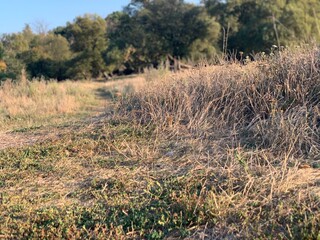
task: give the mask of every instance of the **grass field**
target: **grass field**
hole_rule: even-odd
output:
[[[270,57],[245,65],[230,63],[194,69],[174,74],[164,72],[109,82],[74,82],[54,83],[35,82],[16,85],[8,82],[0,88],[0,119],[2,132],[0,136],[0,193],[0,238],[7,239],[278,239],[320,239],[320,131],[319,127],[320,117],[319,107],[320,91],[320,51],[316,48],[298,48],[293,51],[285,50]]]

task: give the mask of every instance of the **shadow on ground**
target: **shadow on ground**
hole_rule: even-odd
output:
[[[110,92],[112,91],[108,89],[101,87],[103,88],[98,88],[96,91],[96,96],[97,96],[102,99],[113,100],[114,97],[112,92]]]

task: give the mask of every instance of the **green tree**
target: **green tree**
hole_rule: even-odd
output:
[[[2,43],[0,41],[0,60],[3,60],[5,51]]]
[[[73,77],[84,78],[98,77],[105,71],[106,67],[103,57],[103,54],[107,47],[106,34],[106,23],[104,19],[96,15],[84,15],[86,16],[76,18],[73,23],[67,23],[67,26],[64,28],[58,28],[54,32],[63,36],[69,41],[71,50],[75,53],[74,57],[71,61],[72,69],[71,67],[70,71]]]
[[[320,41],[320,22],[318,17],[320,14],[320,1],[316,0],[229,0],[225,1],[215,0],[202,0],[207,10],[211,15],[216,16],[225,31],[229,33],[228,37],[229,49],[238,49],[245,52],[260,51],[268,51],[272,45],[287,45],[297,44],[302,41],[308,41],[313,40]]]
[[[209,16],[203,11],[199,18],[206,24],[206,28],[207,28],[205,37],[196,39],[190,46],[188,50],[188,57],[190,57],[193,61],[197,61],[201,59],[210,59],[216,55],[220,51],[219,44],[219,40],[221,33],[221,27],[214,17]]]
[[[4,59],[4,54],[5,52],[2,44],[0,41],[0,80],[2,79],[7,68],[7,66],[3,59]]]
[[[23,59],[24,63],[26,64],[28,73],[33,77],[37,77],[54,78],[60,80],[64,79],[68,77],[66,73],[67,69],[66,65],[71,56],[71,54],[68,41],[60,35],[56,35],[52,33],[47,34],[39,34],[34,36],[29,45],[29,50],[24,52],[20,54],[20,58]]]
[[[26,25],[22,32],[19,33],[7,34],[2,35],[0,39],[3,49],[3,60],[6,64],[6,70],[5,74],[2,74],[2,78],[6,78],[17,79],[21,72],[26,66],[20,56],[24,51],[28,51],[30,42],[32,40],[33,34],[31,29],[29,25]]]
[[[155,66],[165,60],[168,55],[178,58],[184,58],[204,56],[210,56],[217,51],[217,40],[219,39],[220,27],[218,22],[207,14],[202,7],[187,3],[182,0],[155,0],[151,1],[134,1],[126,7],[123,13],[117,13],[112,15],[107,18],[107,22],[110,26],[107,34],[110,40],[109,52],[113,49],[121,49],[125,51],[121,53],[126,59],[125,66],[133,68],[136,72],[139,68],[151,65]],[[202,51],[197,51],[200,46]],[[120,51],[115,51],[118,55]],[[197,56],[195,52],[199,52]]]
[[[123,71],[126,69],[127,71],[138,70],[143,67],[147,66],[151,59],[148,55],[148,47],[146,39],[147,38],[146,33],[143,27],[136,16],[129,16],[128,12],[116,12],[106,17],[107,27],[107,33],[109,44],[108,48],[104,55],[108,68],[109,73],[116,71]]]
[[[190,53],[190,46],[197,40],[211,40],[213,47],[220,29],[214,19],[210,19],[203,10],[203,8],[195,5],[186,3],[181,0],[155,0],[153,1],[144,1],[142,4],[141,9],[138,13],[137,16],[143,24],[145,30],[149,36],[148,40],[151,44],[150,50],[150,54],[155,59],[156,59],[165,55],[170,54],[175,57],[179,57],[181,58],[188,57]],[[215,33],[212,35],[213,30]]]
[[[316,0],[306,0],[294,1],[292,0],[287,2],[283,9],[283,12],[280,18],[277,22],[279,29],[280,41],[285,44],[296,43],[302,40],[303,41],[310,42],[310,40],[316,40],[319,44],[320,40],[320,1]]]

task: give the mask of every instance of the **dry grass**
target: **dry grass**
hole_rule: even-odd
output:
[[[222,129],[227,133],[231,131],[235,135],[250,135],[257,146],[288,151],[293,147],[293,151],[299,154],[312,152],[317,155],[319,148],[317,138],[319,134],[320,117],[319,102],[320,96],[319,49],[296,49],[295,53],[288,51],[284,51],[266,61],[249,64],[245,66],[234,64],[223,66],[215,66],[184,72],[180,74],[170,75],[161,79],[156,79],[152,82],[143,91],[123,100],[119,107],[120,111],[131,116],[140,121],[146,123],[152,122],[158,126],[171,127],[170,131],[177,134],[186,130],[196,136],[220,135]]]
[[[92,89],[87,87],[90,84],[80,84],[71,81],[60,83],[53,81],[49,82],[33,80],[35,81],[30,82],[23,81],[16,83],[9,81],[4,82],[0,87],[0,129],[3,130],[13,126],[16,127],[27,127],[37,123],[42,123],[57,115],[61,116],[71,114],[79,111],[86,103],[94,101],[93,93]]]
[[[16,82],[7,81],[0,85],[0,130],[4,130],[37,127],[43,125],[62,123],[74,115],[78,117],[81,112],[85,114],[90,110],[101,112],[105,110],[113,101],[134,91],[142,88],[145,82],[144,78],[138,76],[122,80],[104,82],[94,81],[81,82],[69,81],[62,82],[37,80],[27,81],[28,80]]]
[[[109,81],[105,83],[105,87],[113,89],[116,89],[121,92],[125,94],[132,93],[136,91],[139,91],[143,89],[146,83],[146,79],[142,76],[133,76],[135,77],[121,79],[113,81]]]
[[[7,80],[1,87],[0,97],[1,95],[1,106],[3,114],[10,118],[18,117],[20,116],[37,114],[48,115],[53,115],[59,113],[70,113],[79,107],[79,104],[76,100],[81,97],[82,93],[77,88],[77,83],[68,82],[64,84],[60,84],[56,82],[51,82],[39,81],[14,83]]]
[[[236,63],[196,69],[176,74],[160,73],[160,78],[153,72],[146,76],[147,83],[142,79],[120,86],[120,82],[103,84],[98,93],[103,96],[119,101],[113,114],[90,123],[84,121],[70,127],[57,138],[23,148],[10,148],[0,152],[0,213],[0,236],[8,238],[59,239],[263,239],[318,239],[320,235],[319,155],[320,151],[318,118],[320,69],[319,49],[301,48],[294,51],[284,51],[264,60],[244,66]],[[144,85],[138,92],[132,91],[134,82]]]
[[[180,159],[179,163],[172,165],[172,171],[194,176],[197,171],[203,171],[199,204],[206,209],[207,220],[203,222],[212,227],[208,232],[208,238],[297,238],[319,238],[320,225],[318,221],[320,215],[319,206],[319,180],[318,169],[320,165],[320,114],[319,110],[320,88],[320,50],[315,47],[282,51],[267,59],[243,66],[236,63],[197,69],[157,79],[150,83],[148,88],[122,101],[119,106],[119,111],[137,123],[142,124],[155,125],[158,135],[173,142],[168,152]],[[313,169],[312,173],[318,178],[310,178],[292,177],[303,174],[310,174],[309,168]],[[188,146],[180,151],[179,146]]]

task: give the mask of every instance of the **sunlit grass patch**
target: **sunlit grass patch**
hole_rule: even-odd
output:
[[[16,83],[9,81],[4,82],[0,87],[0,129],[7,129],[10,125],[27,126],[31,126],[36,123],[40,124],[51,120],[49,119],[55,116],[66,116],[77,112],[90,102],[93,104],[96,100],[92,88],[88,88],[82,83],[68,81],[59,83],[54,81],[39,81],[35,80],[30,82],[20,82]]]
[[[49,238],[66,239],[70,238],[117,239],[179,239],[183,238],[204,239],[318,239],[320,232],[319,148],[318,101],[319,62],[313,49],[296,53],[284,52],[263,62],[243,66],[236,64],[193,69],[182,73],[177,73],[148,81],[146,86],[137,92],[126,92],[126,86],[107,82],[108,89],[100,89],[97,93],[100,97],[119,92],[125,94],[117,98],[109,97],[116,107],[108,114],[91,121],[62,126],[69,131],[60,130],[60,134],[43,142],[19,148],[8,148],[0,152],[0,186],[2,203],[0,207],[0,235],[13,238]]]

